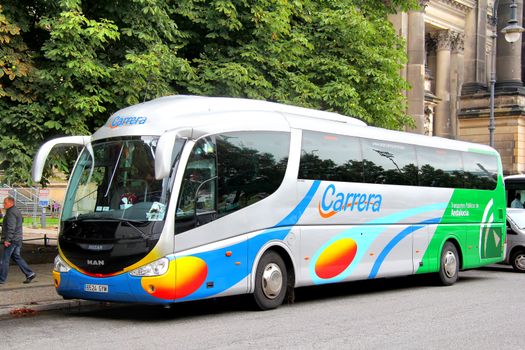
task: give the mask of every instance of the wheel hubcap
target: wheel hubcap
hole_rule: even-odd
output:
[[[278,265],[274,263],[269,263],[265,268],[262,277],[262,288],[263,292],[267,298],[271,299],[275,299],[279,294],[282,288],[283,280],[282,272]]]
[[[515,264],[517,268],[521,270],[525,270],[525,254],[520,254],[516,256],[515,260]]]
[[[449,251],[445,254],[444,263],[444,271],[447,277],[451,278],[455,276],[457,267],[457,261],[454,253],[453,253]]]

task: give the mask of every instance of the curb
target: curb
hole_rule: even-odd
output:
[[[2,306],[0,308],[0,319],[4,319],[22,317],[33,316],[42,312],[57,310],[67,310],[67,311],[84,309],[86,308],[107,307],[107,303],[103,302],[82,300],[75,299],[73,300],[64,300],[41,302],[35,302],[28,304],[17,304]]]

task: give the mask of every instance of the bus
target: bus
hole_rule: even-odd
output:
[[[276,308],[299,287],[416,274],[432,273],[440,284],[451,285],[457,281],[459,271],[502,261],[504,256],[505,228],[505,193],[499,153],[487,146],[372,127],[357,119],[333,113],[256,100],[178,95],[164,97],[118,110],[94,135],[65,137],[51,140],[42,145],[34,160],[32,174],[34,181],[40,181],[45,160],[54,146],[79,145],[83,148],[71,173],[60,219],[57,256],[53,273],[56,290],[62,297],[106,301],[164,304],[242,294],[252,294],[257,306],[263,310]]]

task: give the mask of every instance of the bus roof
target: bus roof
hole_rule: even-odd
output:
[[[308,118],[318,119],[341,123],[366,126],[366,124],[358,119],[341,115],[336,113],[316,110],[264,101],[236,98],[177,95],[158,98],[154,100],[124,108],[113,114],[102,128],[93,135],[93,139],[131,135],[159,135],[168,130],[180,127],[217,122],[217,114],[236,114],[236,125],[242,128],[243,123],[252,124],[249,119],[239,118],[242,112],[277,112],[276,117],[286,123],[286,120],[278,113],[287,113]]]
[[[367,126],[363,121],[331,112],[321,111],[271,102],[238,98],[178,95],[159,98],[122,109],[113,114],[104,125],[93,135],[92,140],[97,140],[106,138],[127,136],[160,135],[169,130],[186,127],[191,128],[204,127],[206,130],[224,132],[228,130],[272,130],[289,131],[291,127],[352,135],[396,142],[409,143],[431,147],[437,147],[493,154],[497,153],[494,149],[485,145],[391,130]],[[250,117],[246,116],[246,112],[250,112]]]

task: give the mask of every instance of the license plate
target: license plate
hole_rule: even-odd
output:
[[[108,293],[108,285],[89,284],[85,284],[85,291],[90,292],[104,293]]]

